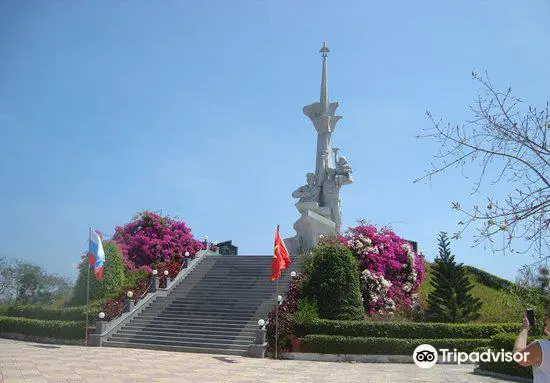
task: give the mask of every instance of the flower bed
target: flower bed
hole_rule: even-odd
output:
[[[419,287],[424,278],[424,269],[422,258],[415,253],[409,243],[398,236],[392,231],[386,228],[379,230],[374,226],[362,225],[357,227],[349,229],[345,236],[338,236],[339,242],[350,249],[357,258],[361,275],[361,289],[365,310],[368,315],[381,317],[394,315],[396,311],[412,311],[418,307],[418,293]],[[329,237],[326,241],[332,241]]]

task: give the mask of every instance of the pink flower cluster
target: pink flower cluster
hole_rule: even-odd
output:
[[[117,226],[112,240],[120,246],[124,259],[125,269],[133,271],[144,269],[151,273],[151,263],[160,262],[168,263],[173,260],[181,259],[182,261],[187,251],[192,258],[196,252],[204,248],[202,243],[194,239],[189,228],[183,222],[179,222],[169,217],[164,217],[152,212],[145,211],[135,216],[133,221],[121,227]]]
[[[424,278],[424,269],[422,258],[412,250],[412,246],[389,229],[384,228],[380,230],[370,225],[364,225],[349,229],[345,236],[340,236],[339,239],[342,244],[351,250],[358,260],[361,274],[361,287],[364,306],[368,315],[392,316],[397,309],[411,309],[418,299],[418,289]]]

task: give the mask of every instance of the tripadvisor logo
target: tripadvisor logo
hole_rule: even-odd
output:
[[[417,346],[413,353],[413,358],[414,362],[418,367],[423,368],[430,368],[434,366],[437,362],[438,356],[437,350],[432,346],[428,344],[424,344]]]
[[[489,349],[482,352],[458,352],[457,349],[441,349],[437,350],[432,346],[428,344],[424,344],[417,346],[413,353],[413,359],[415,364],[421,368],[429,368],[435,365],[441,356],[441,363],[455,363],[459,364],[467,362],[473,363],[482,362],[518,362],[525,361],[529,353],[514,352],[502,350],[496,351]]]

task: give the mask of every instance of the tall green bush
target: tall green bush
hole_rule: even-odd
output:
[[[313,258],[311,266],[311,274],[305,292],[307,297],[316,301],[319,317],[325,319],[332,319],[355,320],[364,319],[364,311],[361,297],[357,261],[349,250],[340,244],[325,244],[313,249]]]
[[[90,301],[101,299],[120,293],[121,289],[125,282],[124,269],[122,254],[119,247],[115,243],[108,241],[104,241],[103,245],[105,253],[105,260],[102,280],[98,281],[95,276],[93,269],[90,269],[90,274],[89,283],[90,287],[89,296]],[[71,304],[77,306],[86,304],[87,292],[87,285],[88,261],[86,260],[80,265],[79,274],[75,287]]]

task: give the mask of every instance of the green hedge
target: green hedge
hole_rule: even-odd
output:
[[[64,308],[60,307],[56,307],[36,305],[9,305],[7,306],[0,307],[0,316],[17,317],[35,319],[69,321],[81,321],[85,320],[85,312],[86,308],[85,306]]]
[[[477,268],[471,266],[465,265],[464,267],[466,271],[473,275],[477,280],[486,286],[494,288],[499,290],[513,286],[513,282],[499,277]]]
[[[479,367],[484,370],[509,375],[523,377],[532,378],[532,367],[525,367],[521,366],[515,362],[480,362]],[[517,335],[509,334],[497,334],[493,336],[492,335],[489,347],[493,350],[499,351],[503,349],[506,351],[512,351],[515,341]],[[536,337],[529,337],[527,344],[528,344],[536,340]],[[488,348],[485,347],[475,351],[484,351]]]
[[[429,344],[433,346],[437,349],[456,349],[462,352],[470,352],[479,347],[488,347],[491,339],[435,339],[431,338],[425,339],[380,338],[372,337],[352,337],[328,335],[307,335],[302,341],[300,345],[300,351],[313,353],[336,354],[389,355],[412,355],[416,347],[422,344]]]
[[[0,333],[15,333],[45,337],[64,339],[84,339],[85,322],[77,321],[63,321],[49,320],[33,319],[12,317],[0,316]]]
[[[407,339],[414,338],[450,338],[487,339],[496,334],[505,332],[516,333],[520,330],[520,324],[480,324],[476,323],[470,324],[426,323],[396,322],[382,322],[348,321],[316,320],[316,321],[305,323],[294,323],[295,329],[295,334],[299,337],[310,334],[337,335],[345,336],[362,337],[401,338]]]

